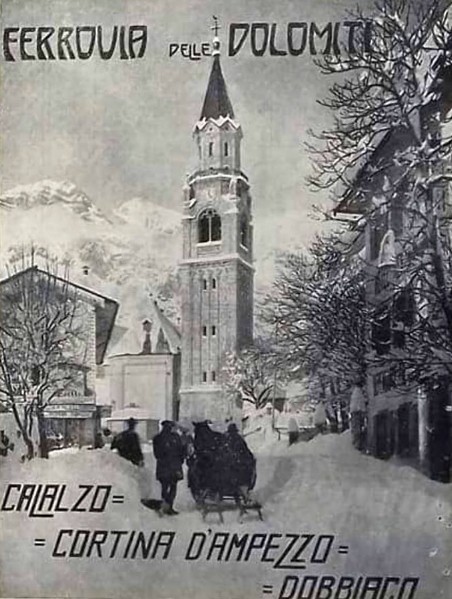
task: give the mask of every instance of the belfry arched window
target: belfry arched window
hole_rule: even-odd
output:
[[[204,243],[214,241],[221,241],[221,218],[214,210],[210,209],[203,212],[200,216],[198,222],[198,243]]]

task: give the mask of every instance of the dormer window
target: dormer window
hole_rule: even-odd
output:
[[[200,216],[198,222],[198,243],[206,243],[221,240],[221,218],[214,210],[210,209],[203,212]]]

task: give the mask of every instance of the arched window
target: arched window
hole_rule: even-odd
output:
[[[249,238],[248,240],[249,235],[249,231],[248,222],[246,216],[242,216],[240,223],[240,244],[246,248],[248,248]]]
[[[214,241],[221,241],[221,217],[213,210],[210,209],[205,211],[200,215],[198,223],[198,243],[204,243]]]

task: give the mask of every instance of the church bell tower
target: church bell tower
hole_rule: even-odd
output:
[[[222,367],[226,355],[250,345],[253,339],[253,236],[251,202],[248,178],[242,171],[240,149],[243,132],[234,115],[220,64],[220,42],[214,37],[210,77],[200,117],[194,128],[193,134],[197,155],[197,169],[187,178],[183,192],[183,256],[180,266],[182,306],[182,365],[180,399],[180,418],[223,420],[237,409],[224,394],[221,387]]]

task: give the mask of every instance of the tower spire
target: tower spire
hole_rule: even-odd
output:
[[[213,15],[214,24],[211,28],[214,33],[212,57],[213,55],[213,61],[207,89],[201,114],[200,120],[212,118],[216,119],[220,117],[227,117],[234,118],[232,106],[228,95],[225,81],[222,73],[220,61],[220,42],[218,36],[218,31],[220,28],[217,17]]]
[[[213,39],[210,75],[200,118],[194,126],[193,135],[197,151],[196,169],[189,177],[184,188],[183,255],[180,268],[181,294],[181,324],[182,330],[180,412],[182,418],[224,420],[230,413],[230,399],[223,394],[220,378],[225,355],[251,345],[253,337],[253,261],[251,200],[248,179],[241,169],[241,146],[242,132],[240,125],[235,119],[220,65],[219,19],[213,17]]]

